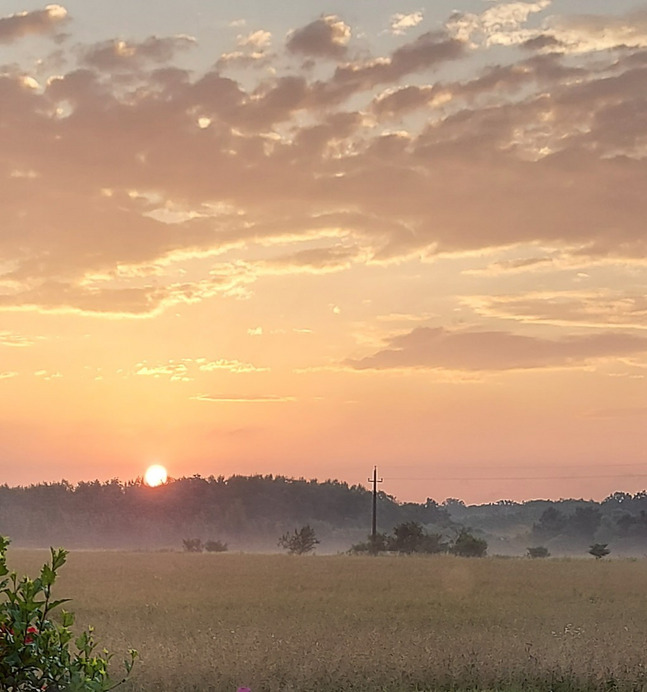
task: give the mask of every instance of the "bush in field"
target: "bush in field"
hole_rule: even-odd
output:
[[[541,558],[546,558],[550,556],[550,552],[548,550],[545,546],[539,546],[535,547],[527,547],[527,556],[534,559]]]
[[[462,528],[450,551],[460,557],[483,557],[486,555],[488,546],[487,541],[476,537],[466,529]]]
[[[589,550],[589,554],[593,555],[596,559],[600,559],[606,556],[612,552],[607,548],[608,544],[595,543],[591,545]]]
[[[352,553],[368,553],[372,555],[376,555],[380,553],[388,550],[389,538],[386,533],[377,532],[375,536],[369,535],[366,541],[352,545],[349,552]]]
[[[228,549],[228,544],[219,540],[208,540],[204,545],[204,549],[208,552],[226,552]]]
[[[278,546],[286,550],[291,554],[305,554],[312,551],[319,541],[316,537],[315,531],[308,524],[299,529],[295,529],[292,534],[286,533],[281,536],[278,541]]]
[[[51,560],[42,567],[39,577],[33,580],[26,577],[19,579],[16,573],[7,570],[6,553],[10,540],[0,536],[0,689],[12,692],[71,690],[77,692],[101,692],[112,689],[122,683],[126,678],[116,683],[110,679],[107,668],[111,655],[104,650],[100,656],[95,653],[96,645],[91,627],[74,640],[70,627],[74,621],[74,614],[61,610],[60,624],[51,620],[52,611],[70,599],[52,600],[52,587],[56,580],[58,570],[66,563],[67,551],[51,549]],[[137,652],[130,649],[130,658],[125,661],[126,677],[130,674]]]
[[[189,538],[187,539],[183,539],[183,544],[185,552],[201,552],[204,550],[204,546],[200,538]]]
[[[443,540],[443,535],[436,533],[427,533],[420,523],[413,521],[401,523],[393,528],[393,537],[389,537],[387,548],[389,550],[409,554],[414,553],[424,553],[431,554],[447,552],[449,546]]]
[[[443,539],[442,533],[427,533],[421,524],[414,521],[400,523],[394,527],[392,537],[384,533],[377,533],[375,537],[369,536],[367,541],[351,546],[351,552],[377,554],[381,552],[397,552],[406,554],[419,553],[433,554],[447,552],[449,546]]]
[[[414,552],[420,552],[420,548],[425,535],[425,531],[420,523],[413,521],[398,524],[393,530],[393,537],[389,542],[388,549],[403,553],[410,554]]]

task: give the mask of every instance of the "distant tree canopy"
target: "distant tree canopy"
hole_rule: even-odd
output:
[[[172,480],[156,489],[145,486],[141,480],[123,483],[118,480],[81,482],[74,485],[66,481],[14,487],[0,485],[0,532],[11,535],[17,545],[47,546],[60,543],[73,547],[100,547],[181,546],[183,537],[217,538],[232,544],[255,540],[265,548],[275,544],[278,534],[309,523],[321,537],[334,532],[350,536],[347,546],[370,526],[372,493],[366,487],[333,480],[320,481],[269,475],[202,477],[197,475]],[[415,523],[424,528],[429,552],[437,549],[444,540],[432,536],[452,535],[459,526],[470,526],[487,538],[494,550],[506,550],[511,536],[522,553],[527,545],[544,545],[553,552],[568,550],[580,552],[595,542],[614,544],[614,551],[643,555],[647,550],[647,490],[634,494],[615,491],[601,502],[571,499],[518,502],[507,500],[481,505],[468,505],[460,499],[449,498],[440,505],[430,497],[424,503],[400,502],[384,491],[377,494],[378,527],[383,531],[406,523],[414,533],[387,536],[406,552],[413,540],[414,552],[422,550],[415,535]],[[388,537],[379,538],[374,550],[382,551]],[[495,543],[497,536],[507,537]]]
[[[141,481],[123,483],[118,480],[81,482],[73,485],[66,481],[19,487],[0,486],[0,530],[13,536],[16,542],[37,542],[41,545],[63,542],[72,546],[97,545],[107,547],[129,545],[136,539],[147,544],[180,543],[185,536],[222,536],[229,540],[259,535],[275,542],[277,532],[305,524],[333,529],[357,529],[369,526],[372,494],[366,487],[333,480],[318,481],[269,475],[218,477],[204,478],[198,475],[171,480],[163,486],[150,488]],[[425,503],[402,503],[381,491],[377,498],[379,522],[386,526],[408,521],[444,525],[451,523],[447,510],[429,498]]]

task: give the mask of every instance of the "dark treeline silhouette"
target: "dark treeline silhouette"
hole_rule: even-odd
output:
[[[467,506],[458,499],[448,498],[440,506],[448,510],[453,521],[477,527],[493,541],[493,552],[516,553],[524,540],[550,549],[550,553],[555,555],[586,552],[591,543],[612,544],[615,555],[645,555],[647,551],[647,491],[643,490],[633,495],[625,492],[614,492],[600,502],[580,499],[561,499],[557,501],[539,500],[516,502],[505,500],[490,504]]]
[[[233,476],[228,478],[195,476],[175,479],[162,486],[150,489],[140,479],[124,483],[116,479],[107,481],[42,483],[23,487],[0,486],[0,534],[12,536],[15,545],[32,546],[66,545],[70,547],[125,548],[182,548],[183,538],[226,542],[230,550],[276,549],[277,537],[297,526],[311,525],[322,543],[318,552],[336,552],[365,539],[371,524],[371,490],[336,480],[317,481],[269,475]],[[378,529],[388,534],[399,524],[416,521],[429,533],[452,539],[463,526],[488,542],[490,554],[526,554],[528,546],[546,546],[552,555],[580,552],[594,543],[610,544],[614,555],[647,553],[647,490],[636,494],[616,492],[599,502],[571,499],[518,502],[507,500],[481,505],[468,505],[452,497],[439,504],[430,498],[424,503],[402,503],[383,491],[378,494]]]
[[[334,480],[319,481],[268,475],[241,476],[235,475],[228,478],[195,476],[176,479],[156,488],[147,487],[141,480],[123,483],[118,480],[82,482],[73,485],[66,481],[18,487],[0,486],[0,534],[10,535],[17,545],[38,545],[63,544],[73,547],[138,547],[147,548],[180,546],[186,536],[227,540],[232,549],[276,547],[277,536],[296,525],[311,523],[321,538],[328,539],[329,547],[346,548],[370,526],[371,492],[364,487]],[[431,499],[423,504],[398,502],[384,492],[378,494],[378,512],[381,526],[388,528],[405,521],[444,525],[450,523],[448,512]]]

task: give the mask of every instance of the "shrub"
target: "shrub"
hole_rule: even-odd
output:
[[[410,554],[411,553],[421,553],[434,554],[447,552],[448,546],[444,540],[442,534],[436,533],[427,533],[420,523],[414,521],[410,521],[396,525],[393,530],[393,536],[388,539],[387,550]]]
[[[535,547],[531,547],[527,548],[527,553],[528,557],[535,559],[540,558],[545,558],[550,556],[550,552],[548,550],[545,546],[539,546]]]
[[[488,544],[484,539],[477,538],[466,529],[461,530],[450,551],[456,555],[464,557],[482,557],[486,556]]]
[[[204,548],[202,541],[198,538],[188,538],[183,540],[183,544],[185,552],[202,552]]]
[[[208,552],[226,552],[228,549],[228,544],[219,540],[208,540],[204,545],[204,549]]]
[[[361,553],[368,553],[372,555],[376,555],[381,552],[384,552],[388,550],[388,543],[389,539],[385,533],[381,533],[377,532],[375,536],[369,535],[366,541],[355,544],[352,545],[349,552],[352,554]]]
[[[292,534],[286,533],[281,536],[278,541],[278,546],[286,550],[291,554],[296,554],[301,555],[312,551],[319,542],[316,537],[315,532],[308,524],[299,529],[295,529]]]
[[[9,539],[0,536],[0,689],[18,692],[67,690],[101,692],[111,689],[126,681],[138,652],[130,650],[128,659],[124,661],[126,676],[116,684],[110,677],[107,668],[112,655],[104,650],[102,655],[97,655],[92,627],[72,641],[74,635],[70,629],[75,619],[72,613],[62,610],[59,623],[52,621],[51,612],[70,599],[52,599],[52,589],[57,577],[57,572],[66,562],[67,550],[50,548],[51,560],[43,565],[38,578],[32,580],[25,576],[19,579],[16,573],[8,570],[6,562],[6,552],[10,543]]]
[[[389,542],[389,548],[390,550],[408,554],[419,551],[425,535],[425,532],[421,524],[415,521],[409,521],[396,525],[393,529],[393,537]]]
[[[596,559],[600,559],[606,556],[612,552],[607,548],[608,544],[594,543],[596,544],[591,545],[589,550],[589,554],[593,555]]]

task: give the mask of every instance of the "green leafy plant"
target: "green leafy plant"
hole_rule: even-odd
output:
[[[98,656],[92,627],[75,638],[71,630],[75,615],[62,609],[58,621],[52,620],[52,612],[71,599],[53,599],[52,590],[58,571],[66,562],[68,551],[51,548],[51,561],[44,564],[37,579],[19,578],[16,572],[10,572],[7,566],[6,555],[10,540],[0,536],[0,691],[5,692],[51,692],[63,690],[74,692],[105,692],[123,683],[130,673],[137,655],[135,650],[129,650],[129,658],[124,661],[125,677],[117,682],[113,681],[108,672],[108,665],[112,655],[104,650]]]

